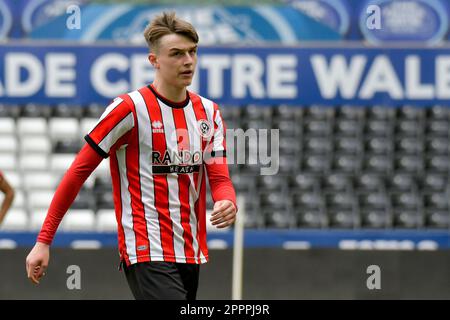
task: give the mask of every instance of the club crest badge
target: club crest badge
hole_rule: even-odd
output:
[[[212,127],[210,123],[206,120],[204,119],[202,119],[197,122],[200,134],[203,138],[210,138],[212,135]]]

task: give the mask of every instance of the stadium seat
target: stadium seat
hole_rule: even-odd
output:
[[[374,155],[368,154],[365,158],[363,162],[363,169],[367,171],[370,171],[379,173],[390,174],[392,170],[393,166],[393,164],[392,160],[389,155]]]
[[[304,152],[307,154],[324,154],[330,152],[332,149],[331,141],[327,138],[323,137],[305,137],[304,140]]]
[[[307,108],[304,113],[304,118],[307,120],[326,120],[334,117],[335,112],[335,108],[329,106],[313,105]]]
[[[15,119],[19,117],[21,113],[21,108],[20,106],[15,104],[11,105],[0,104],[0,117],[3,118],[3,117],[8,118],[13,118]]]
[[[434,156],[429,156],[426,160],[426,170],[429,172],[436,172],[447,173],[449,172],[450,164],[450,159],[448,156],[438,155],[432,155]]]
[[[447,210],[438,210],[434,209],[436,210],[428,210],[427,214],[426,215],[426,226],[430,228],[435,228],[446,229],[450,228],[450,212]]]
[[[15,154],[9,153],[0,153],[0,166],[1,170],[5,170],[5,171],[9,170],[14,171],[12,170],[17,170],[18,168],[17,158]]]
[[[321,210],[325,207],[325,202],[323,198],[319,193],[309,192],[305,192],[298,194],[299,193],[294,193],[292,197],[293,199],[294,208],[299,209],[306,209]]]
[[[74,161],[76,155],[67,153],[62,154],[58,154],[56,153],[51,155],[50,160],[50,170],[53,172],[58,172],[63,173],[67,171],[73,162],[73,159]]]
[[[17,121],[17,129],[19,136],[24,136],[28,135],[37,136],[47,135],[48,133],[48,126],[47,121],[46,119],[42,117],[37,117],[39,118],[19,118]]]
[[[295,210],[295,214],[297,222],[297,226],[300,228],[326,228],[329,224],[329,220],[327,215],[321,210],[315,209],[317,210],[305,208],[300,208]]]
[[[33,211],[44,209],[48,209],[55,193],[51,190],[34,190],[29,192],[28,193],[28,204],[30,212],[35,212]]]
[[[392,108],[380,105],[377,105],[372,107],[368,108],[367,115],[368,118],[372,120],[391,120],[395,118],[395,115],[396,111]]]
[[[83,108],[79,105],[58,104],[58,105],[53,108],[53,117],[64,118],[77,118],[77,119],[81,118],[84,112],[83,113]]]
[[[365,128],[365,132],[367,135],[374,136],[390,136],[392,133],[393,127],[391,123],[387,121],[381,120],[368,120],[366,123]]]
[[[312,136],[328,136],[332,130],[328,121],[318,120],[312,120],[310,121],[305,121],[304,124],[304,130],[305,134]]]
[[[6,178],[11,185],[16,189],[21,189],[23,186],[22,179],[22,175],[17,171],[9,171],[3,170],[3,173]]]
[[[105,110],[107,106],[107,105],[100,104],[96,103],[92,103],[90,104],[84,108],[84,118],[94,118],[99,119]]]
[[[424,150],[423,142],[420,138],[407,137],[396,138],[395,148],[396,152],[400,152],[406,154],[419,154],[423,152]]]
[[[11,208],[18,209],[22,209],[26,210],[27,208],[27,204],[28,200],[25,196],[25,194],[23,190],[21,189],[17,189],[16,187],[15,192],[15,194],[13,202]],[[4,197],[3,193],[1,196],[0,194],[0,198],[2,201]]]
[[[79,139],[79,123],[77,119],[73,118],[51,118],[49,121],[49,132],[50,138],[54,141],[66,139]]]
[[[416,182],[414,177],[412,174],[406,173],[395,173],[394,175],[387,180],[389,189],[392,191],[399,191],[416,190],[417,188]]]
[[[237,192],[241,192],[245,191],[254,190],[256,187],[256,183],[257,179],[255,176],[242,174],[235,174],[231,177],[234,186]]]
[[[416,120],[420,120],[424,118],[425,118],[426,113],[424,109],[419,107],[405,105],[398,109],[396,110],[398,111],[397,118],[403,120],[401,119]]]
[[[263,209],[262,214],[264,215],[265,219],[265,224],[267,228],[276,228],[285,229],[289,228],[294,227],[296,226],[295,217],[289,212],[291,211],[276,209]]]
[[[259,195],[260,205],[261,203],[261,208],[266,209],[270,209],[277,210],[282,209],[286,210],[290,207],[291,203],[290,198],[288,194],[284,193],[283,194],[281,190],[277,192],[269,191],[261,191]]]
[[[293,121],[289,120],[283,120],[277,123],[278,127],[273,128],[275,129],[279,129],[280,131],[280,136],[283,137],[292,137],[298,135],[300,131],[299,130],[299,125]]]
[[[362,144],[360,138],[343,136],[337,136],[334,140],[334,147],[336,152],[350,154],[356,154],[360,153],[363,149]]]
[[[48,169],[48,158],[47,154],[39,153],[33,154],[35,153],[31,154],[24,154],[20,157],[19,162],[19,168],[24,171],[44,171]]]
[[[387,210],[380,210],[372,209],[370,210],[362,210],[361,213],[361,217],[362,227],[365,228],[388,228],[392,227],[392,217]]]
[[[446,106],[435,105],[430,108],[427,109],[428,117],[428,119],[433,120],[445,120],[450,121],[450,109]]]
[[[345,120],[337,120],[335,123],[335,127],[334,132],[337,134],[345,136],[359,136],[361,133],[362,128],[361,127],[361,123],[358,122],[353,120],[349,120],[343,119]]]
[[[371,193],[363,193],[359,194],[359,206],[360,208],[371,209],[385,209],[389,207],[390,203],[389,199],[385,193],[379,192],[375,192]]]
[[[336,109],[336,118],[338,119],[355,120],[359,121],[365,118],[365,113],[366,109],[362,107],[358,106],[343,106]]]
[[[395,129],[395,133],[396,135],[409,136],[417,136],[423,133],[424,129],[423,126],[423,122],[414,121],[408,120],[399,120],[396,124]]]
[[[279,106],[275,107],[273,115],[274,125],[279,121],[282,120],[295,120],[299,119],[303,116],[304,110],[303,108],[297,107],[293,107],[289,105],[277,105]]]
[[[427,122],[427,132],[426,132],[428,135],[449,137],[450,128],[449,121],[436,120],[432,120],[432,121]]]
[[[16,124],[14,119],[12,118],[2,118],[0,114],[0,137],[2,137],[5,135],[14,135],[16,132]]]
[[[301,151],[301,145],[298,139],[294,137],[280,137],[279,144],[279,151],[280,155],[296,155],[300,153]]]
[[[429,191],[427,190],[434,191],[445,190],[449,185],[449,183],[448,176],[446,176],[436,173],[430,173],[423,175],[421,179],[421,189],[425,191]]]
[[[250,120],[242,121],[241,123],[242,129],[245,131],[249,129],[259,130],[262,129],[269,129],[270,127],[270,126],[269,122],[263,120],[259,120],[249,119]]]
[[[335,171],[339,172],[352,173],[359,172],[361,165],[361,160],[359,155],[343,154],[336,154],[333,160],[332,169]]]
[[[329,175],[325,175],[323,178],[323,185],[322,189],[328,191],[345,191],[349,192],[353,190],[352,179],[353,178],[349,175],[340,173],[330,173]]]
[[[247,105],[247,107],[242,110],[242,116],[245,117],[250,120],[264,120],[266,121],[270,119],[272,115],[272,108],[265,106],[251,105]]]
[[[306,155],[303,159],[302,167],[304,171],[311,172],[321,173],[328,172],[330,167],[330,160],[328,156],[322,155]]]
[[[279,161],[278,166],[279,174],[292,174],[298,171],[299,165],[297,159],[298,159],[296,156],[292,155],[280,155],[278,161]],[[271,160],[276,163],[277,159],[275,158]],[[269,167],[265,165],[261,167]],[[275,164],[272,165],[275,166]]]
[[[113,209],[102,209],[97,211],[96,216],[96,223],[95,221],[96,228],[95,228],[97,232],[116,232],[117,230],[117,222],[115,212]]]
[[[82,118],[80,121],[80,138],[83,138],[84,141],[85,134],[86,135],[95,127],[99,120],[98,118]],[[227,128],[228,126],[228,121],[227,123]]]
[[[24,106],[22,110],[21,117],[45,118],[49,118],[51,115],[52,111],[52,107],[48,105],[42,105],[33,103],[29,103]]]
[[[394,210],[394,224],[399,228],[419,228],[423,227],[424,223],[424,217],[416,210],[406,210],[403,209],[399,210]]]
[[[423,201],[424,201],[426,207],[432,209],[449,209],[450,207],[450,198],[447,193],[441,192],[437,192],[439,193],[424,193],[424,197]]]
[[[426,141],[426,150],[427,154],[433,155],[437,154],[444,155],[449,155],[450,151],[450,140],[446,137],[429,137]]]
[[[112,181],[110,176],[98,176],[94,178],[94,182],[93,187],[95,192],[108,192],[112,191]],[[238,176],[236,177],[242,177],[240,176],[236,175]]]
[[[334,228],[339,228],[350,229],[354,228],[359,227],[361,223],[360,222],[359,216],[355,214],[352,210],[347,209],[332,209],[328,211],[328,214],[330,222],[330,226]]]
[[[40,231],[47,214],[47,210],[45,209],[41,209],[43,210],[38,210],[31,212],[30,211],[29,219],[30,223],[29,224],[29,230],[35,232]]]
[[[423,160],[421,155],[401,155],[397,156],[394,162],[395,169],[396,171],[405,172],[409,172],[413,173],[422,172],[424,165]]]
[[[246,204],[246,211],[244,219],[244,226],[245,228],[256,229],[261,229],[266,227],[265,218],[263,214],[261,214],[261,211],[253,207],[247,206]]]
[[[85,209],[70,209],[64,217],[59,228],[63,231],[78,232],[88,232],[95,231],[96,226],[95,223],[95,215],[93,210]]]
[[[103,175],[103,176],[108,175],[110,175],[110,172],[109,159],[104,159],[95,170],[93,174],[96,176]]]
[[[5,217],[0,227],[0,231],[23,231],[27,229],[28,229],[29,222],[28,220],[28,216],[25,210],[12,208],[8,212],[8,213]]]
[[[417,194],[413,192],[405,192],[403,193],[392,193],[391,196],[391,200],[392,206],[395,210],[395,208],[406,209],[411,209],[418,210],[422,208],[422,201],[421,197]]]
[[[53,147],[53,152],[56,154],[63,154],[61,153],[68,154],[76,154],[80,151],[81,147],[82,140],[78,139],[74,139],[76,140],[57,140]]]
[[[20,151],[22,154],[35,153],[40,153],[49,154],[51,151],[51,143],[49,138],[45,135],[40,135],[42,136],[23,136],[20,141]]]
[[[392,142],[389,138],[383,137],[377,137],[373,136],[367,138],[365,144],[365,150],[370,153],[373,154],[387,154],[392,152],[393,151],[393,147]]]
[[[6,135],[0,134],[0,152],[3,153],[16,153],[18,150],[18,144],[17,139],[15,135]]]
[[[383,176],[379,174],[366,172],[359,175],[355,176],[355,188],[356,190],[367,191],[377,191],[382,192],[385,188],[385,184]]]
[[[76,209],[94,209],[96,205],[96,199],[94,195],[91,191],[84,188],[82,188],[78,194],[71,207],[71,208]]]
[[[41,172],[37,173],[31,172],[27,172],[29,173],[25,173],[23,177],[24,187],[26,190],[39,189],[44,189],[55,190],[56,188],[56,184],[60,181],[60,176],[49,172]]]
[[[357,199],[355,199],[353,195],[349,193],[339,192],[335,192],[337,193],[333,193],[326,195],[326,200],[327,208],[330,209],[347,209],[351,211],[355,206],[357,203]]]
[[[291,181],[292,190],[295,191],[311,191],[318,190],[320,185],[320,177],[316,175],[307,174],[303,173],[299,173],[298,175],[292,176]]]
[[[267,175],[263,176],[260,176],[259,179],[258,184],[259,190],[264,191],[286,191],[288,181],[287,177],[279,175]]]
[[[113,196],[112,192],[104,192],[100,193],[97,193],[95,196],[96,204],[96,208],[99,209],[114,209],[114,203]]]

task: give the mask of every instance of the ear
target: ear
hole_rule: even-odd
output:
[[[149,61],[155,69],[159,69],[159,65],[157,57],[154,53],[149,53],[148,58]]]

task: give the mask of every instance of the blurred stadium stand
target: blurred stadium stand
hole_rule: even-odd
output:
[[[296,108],[280,105],[269,108],[222,106],[223,116],[229,128],[280,128],[280,172],[274,176],[260,176],[258,165],[231,165],[232,178],[238,194],[245,195],[247,216],[246,227],[259,229],[272,228],[286,229],[309,228],[381,229],[404,228],[413,229],[450,228],[450,143],[450,109],[442,106],[419,108],[404,106],[395,109],[379,106],[326,108],[319,106]],[[57,184],[83,143],[82,137],[96,121],[102,109],[98,105],[82,106],[39,106],[29,104],[13,106],[0,105],[0,165],[6,176],[17,189],[17,198],[1,230],[36,230],[44,218],[37,213],[45,214]],[[114,229],[114,217],[110,178],[107,159],[89,178],[73,205],[63,229],[81,231],[110,231]],[[209,197],[208,202],[211,208],[212,202]]]

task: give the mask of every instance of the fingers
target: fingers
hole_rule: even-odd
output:
[[[37,276],[36,278],[37,272],[39,269],[41,267],[33,263],[27,263],[27,275],[31,282],[37,284],[39,283]]]
[[[27,272],[27,276],[30,281],[35,284],[39,284],[40,280],[45,274],[47,267],[48,266],[41,265],[41,262],[33,263],[27,262],[26,266]]]
[[[219,222],[218,223],[216,227],[220,229],[223,228],[225,228],[232,225],[235,221],[235,216],[234,214],[226,217],[223,221]]]
[[[232,208],[234,208],[234,206],[232,202],[230,201],[218,201],[220,202],[216,202],[213,209],[212,216],[213,216],[231,207]]]
[[[222,219],[223,217],[228,215],[236,211],[234,209],[232,206],[222,210],[211,214],[211,218],[210,220],[211,222],[215,222],[218,220]]]
[[[236,217],[236,213],[233,207],[229,208],[221,213],[214,216],[211,220],[212,225],[214,225],[218,227],[216,228],[224,228],[229,226],[233,223],[234,223]]]
[[[38,280],[44,276],[47,268],[47,266],[43,265],[41,267],[37,269],[37,271],[36,276]]]

